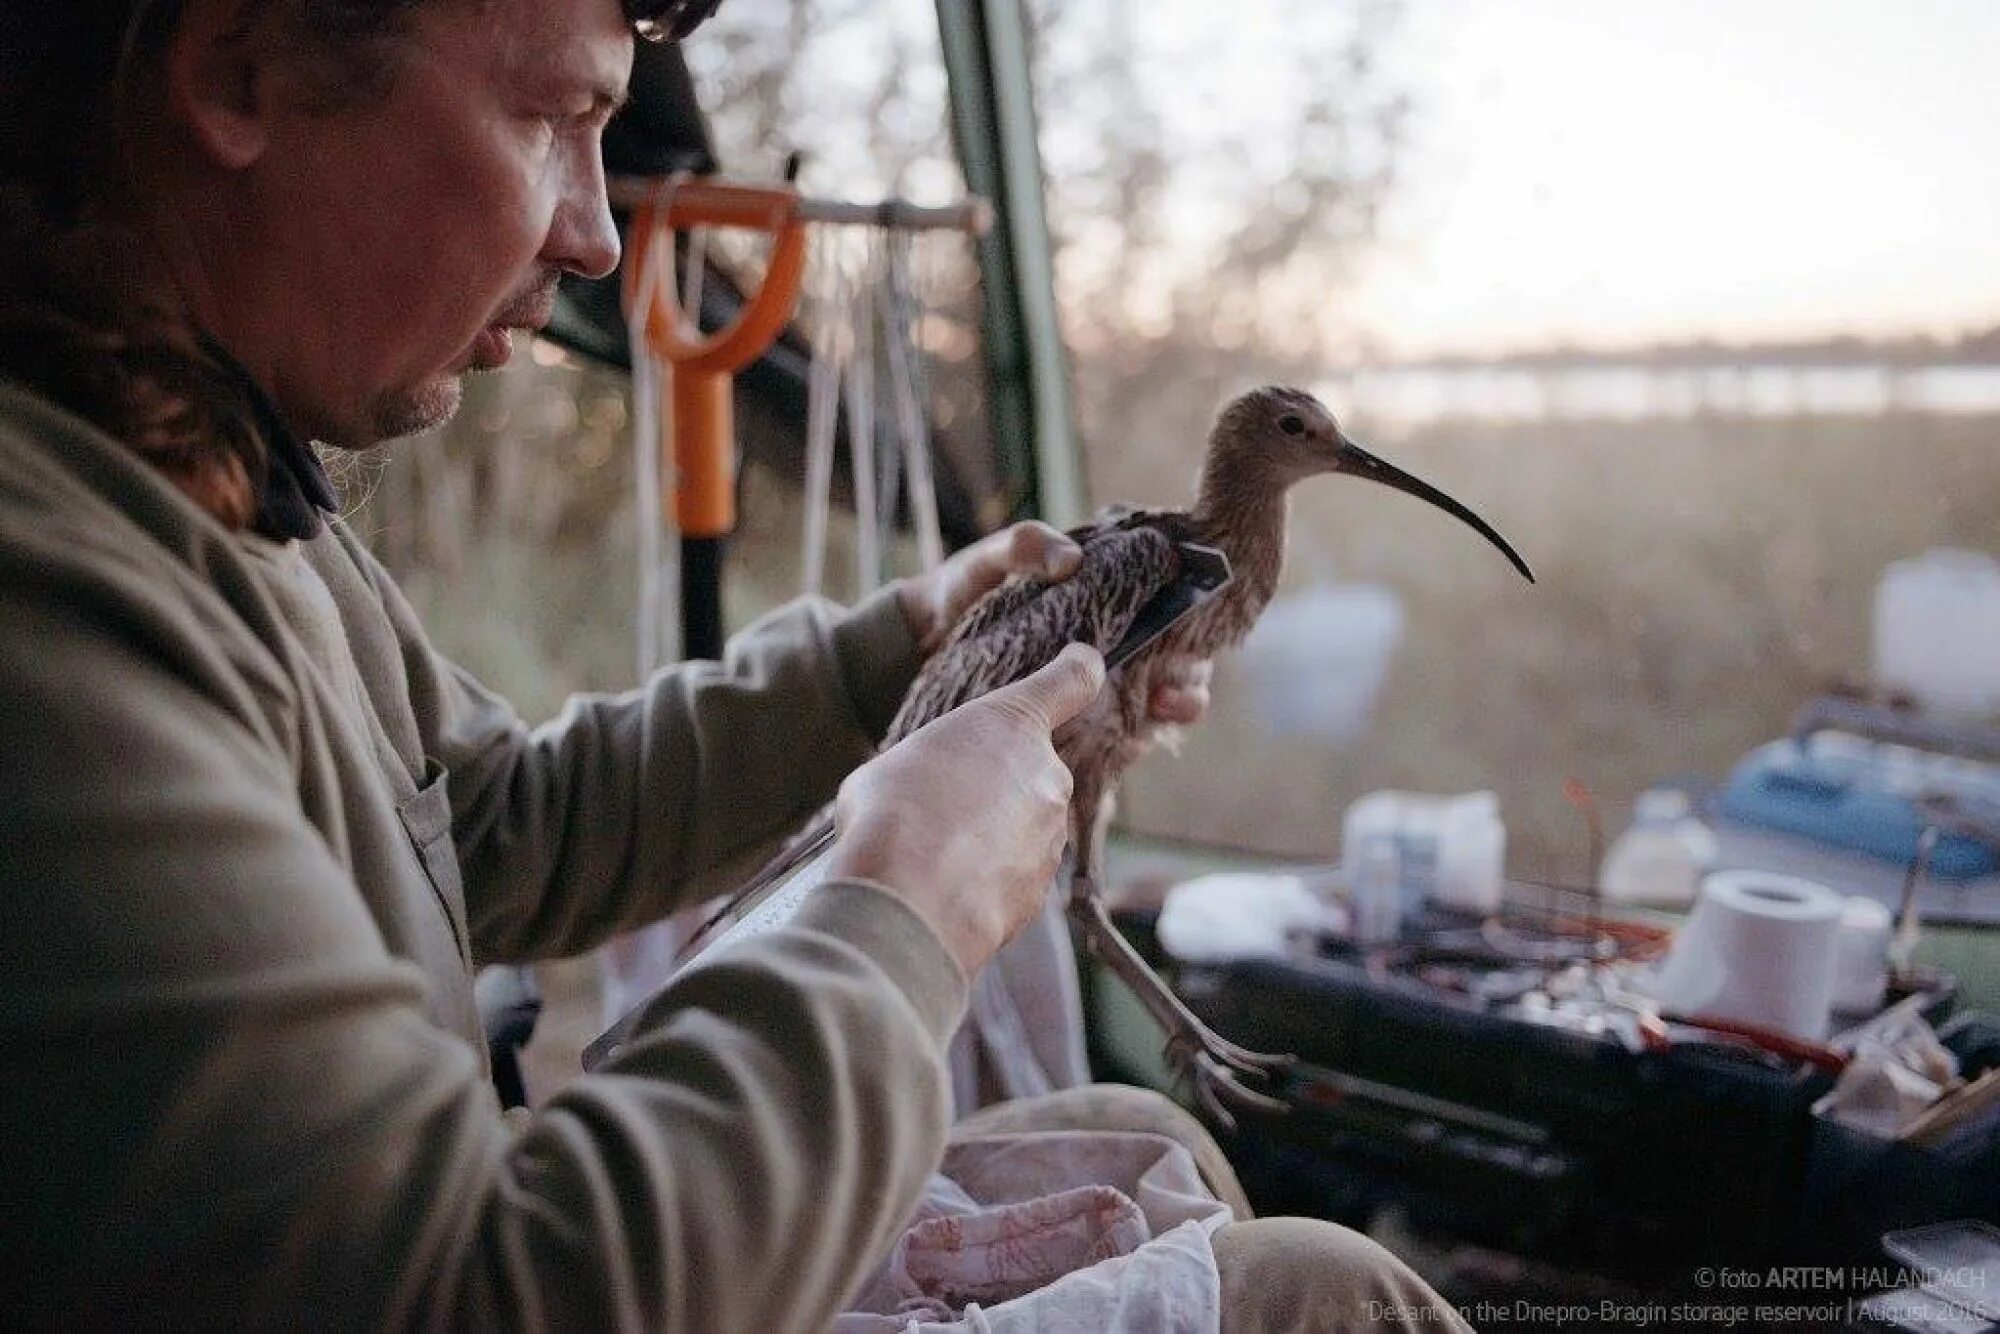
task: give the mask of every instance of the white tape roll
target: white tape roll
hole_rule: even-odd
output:
[[[1682,1013],[1716,1015],[1771,1027],[1817,1041],[1827,1034],[1835,972],[1836,938],[1844,905],[1842,897],[1822,885],[1792,877],[1746,871],[1722,871],[1705,877],[1696,905],[1678,934],[1655,982],[1654,993],[1665,1008]]]

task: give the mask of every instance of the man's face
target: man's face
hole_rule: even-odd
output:
[[[512,331],[545,325],[562,272],[602,277],[615,267],[620,249],[604,195],[600,135],[629,81],[633,42],[616,0],[491,0],[484,4],[434,4],[422,11],[384,98],[327,110],[305,106],[281,117],[253,185],[270,263],[262,270],[295,290],[264,295],[269,387],[296,427],[317,439],[358,448],[440,425],[457,411],[464,373],[505,364]]]

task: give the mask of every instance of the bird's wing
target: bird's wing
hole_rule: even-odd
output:
[[[1172,540],[1160,525],[1133,522],[1129,514],[1114,522],[1073,531],[1084,552],[1078,572],[1057,584],[1015,575],[976,604],[919,673],[889,729],[884,744],[890,744],[960,705],[1025,676],[1051,661],[1068,643],[1084,641],[1106,652],[1121,640],[1140,609],[1176,576],[1180,558]]]
[[[1038,578],[1017,576],[1009,579],[975,603],[962,616],[936,657],[942,657],[959,640],[979,637],[1025,614],[1051,586]],[[1066,530],[1066,535],[1087,553],[1097,544],[1135,529],[1160,529],[1177,541],[1189,535],[1179,532],[1175,522],[1185,517],[1173,511],[1143,509],[1116,503],[1100,510],[1091,520]]]

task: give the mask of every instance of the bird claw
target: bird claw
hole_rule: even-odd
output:
[[[1296,1057],[1258,1053],[1222,1038],[1194,1015],[1116,929],[1095,889],[1095,877],[1078,872],[1073,878],[1070,911],[1083,933],[1088,947],[1114,975],[1122,979],[1156,1022],[1167,1032],[1166,1059],[1179,1074],[1191,1080],[1198,1104],[1214,1123],[1233,1131],[1237,1122],[1225,1102],[1246,1110],[1275,1114],[1289,1110],[1281,1100],[1245,1087],[1238,1075],[1269,1079],[1296,1064]]]
[[[1297,1056],[1289,1054],[1280,1055],[1255,1052],[1210,1033],[1205,1044],[1207,1054],[1224,1065],[1238,1071],[1264,1078],[1284,1072],[1297,1064]]]
[[[1296,1056],[1254,1053],[1203,1028],[1176,1033],[1167,1044],[1165,1057],[1175,1070],[1190,1081],[1197,1104],[1212,1122],[1230,1133],[1237,1129],[1237,1119],[1229,1103],[1239,1110],[1268,1115],[1285,1114],[1289,1106],[1280,1099],[1245,1086],[1238,1073],[1268,1079],[1296,1065]]]

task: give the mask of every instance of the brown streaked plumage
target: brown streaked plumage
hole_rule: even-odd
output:
[[[1120,778],[1161,728],[1149,716],[1148,703],[1163,672],[1178,659],[1205,659],[1242,642],[1271,598],[1282,573],[1290,486],[1313,475],[1339,473],[1370,478],[1441,506],[1489,538],[1530,581],[1533,574],[1502,537],[1456,501],[1365,452],[1342,435],[1331,413],[1309,393],[1269,386],[1243,395],[1225,407],[1212,431],[1195,506],[1187,511],[1111,509],[1070,533],[1083,549],[1082,565],[1073,576],[1053,585],[1018,575],[976,603],[920,673],[884,739],[888,745],[959,705],[1032,673],[1072,642],[1087,642],[1106,652],[1120,641],[1141,607],[1178,575],[1177,543],[1193,542],[1221,549],[1234,569],[1229,585],[1110,675],[1097,703],[1057,732],[1054,744],[1075,777],[1072,813],[1075,854],[1071,910],[1092,950],[1129,986],[1169,1035],[1168,1057],[1192,1077],[1202,1107],[1225,1124],[1231,1119],[1220,1098],[1269,1108],[1278,1104],[1240,1085],[1233,1072],[1265,1074],[1290,1060],[1251,1053],[1217,1036],[1191,1014],[1113,928],[1097,891],[1103,817]]]

